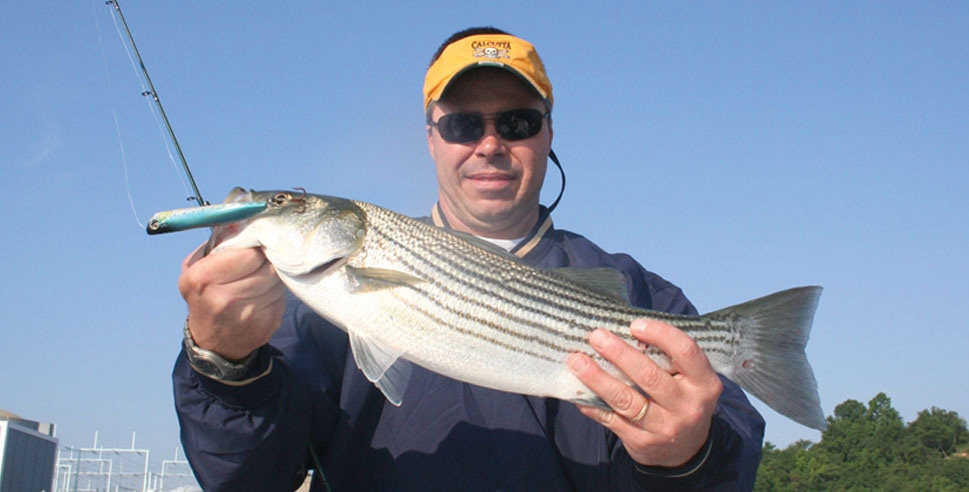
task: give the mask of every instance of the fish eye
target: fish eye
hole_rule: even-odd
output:
[[[278,193],[273,196],[270,200],[272,204],[276,206],[280,206],[284,204],[290,200],[291,196],[287,193]]]

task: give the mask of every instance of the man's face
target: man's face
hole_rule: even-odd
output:
[[[545,118],[538,134],[523,140],[506,141],[496,133],[494,121],[486,121],[484,134],[478,141],[467,143],[451,143],[442,139],[438,130],[428,125],[428,146],[436,167],[441,208],[452,228],[486,237],[511,239],[525,236],[537,222],[539,194],[543,181],[552,138],[551,121]],[[533,108],[546,112],[545,104],[515,75],[501,69],[475,69],[461,76],[448,90],[446,96],[432,107],[431,120],[437,122],[442,115],[459,112],[474,112],[488,115],[512,109]]]

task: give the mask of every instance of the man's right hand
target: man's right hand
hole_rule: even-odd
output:
[[[276,273],[274,268],[259,248],[228,250],[204,256],[204,243],[183,261],[179,282],[179,289],[188,306],[189,329],[197,346],[212,351],[229,360],[241,360],[267,342],[280,325],[285,306],[285,288]]]

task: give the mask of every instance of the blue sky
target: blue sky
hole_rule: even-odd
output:
[[[315,192],[367,200],[411,215],[426,215],[435,199],[434,173],[424,139],[421,88],[428,58],[449,34],[467,26],[493,24],[534,42],[546,63],[555,94],[553,147],[568,172],[568,190],[554,217],[557,226],[582,233],[610,251],[624,251],[680,286],[703,312],[797,285],[825,286],[808,351],[817,375],[825,414],[847,398],[865,401],[884,391],[908,421],[922,409],[937,405],[969,417],[969,393],[965,392],[969,289],[969,6],[962,2],[723,2],[715,3],[443,2],[129,2],[121,5],[204,197],[216,203],[234,186],[260,189],[302,187]],[[63,445],[90,445],[96,430],[104,446],[128,446],[133,433],[162,460],[178,445],[170,387],[170,370],[180,343],[185,309],[175,286],[181,259],[207,236],[202,230],[149,238],[140,226],[153,212],[186,206],[187,193],[116,30],[110,9],[100,0],[44,4],[4,0],[0,6],[0,185],[7,199],[0,220],[3,273],[0,407],[36,421],[56,422]],[[758,405],[768,420],[767,439],[780,445],[821,436]],[[560,181],[553,170],[548,177],[544,202],[553,200]]]

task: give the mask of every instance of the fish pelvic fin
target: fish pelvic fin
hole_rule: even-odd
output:
[[[739,332],[739,347],[727,367],[719,370],[728,378],[781,414],[807,427],[823,430],[826,424],[812,367],[806,357],[805,350],[822,288],[818,286],[807,286],[783,291],[704,315],[701,319],[726,320]]]
[[[407,361],[400,358],[401,351],[386,346],[370,338],[351,332],[349,337],[352,354],[358,367],[371,382],[375,384],[393,405],[400,406],[407,386],[412,373],[412,365]]]

